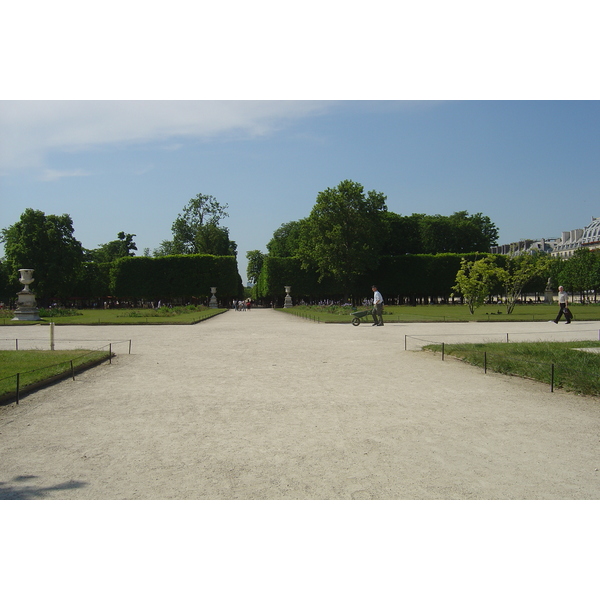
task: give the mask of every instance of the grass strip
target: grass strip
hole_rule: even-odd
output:
[[[20,374],[19,385],[20,389],[49,380],[57,376],[70,373],[72,368],[77,369],[83,366],[108,357],[108,350],[79,350],[46,351],[38,350],[10,351],[0,351],[0,397],[16,392],[16,374]]]
[[[477,309],[472,316],[465,305],[438,304],[436,305],[403,306],[386,305],[383,316],[386,323],[446,322],[543,322],[555,319],[559,308],[555,305],[533,304],[517,305],[511,315],[506,314],[506,307],[501,305],[486,305]],[[276,309],[283,312],[307,319],[324,323],[350,323],[352,318],[351,313],[358,310],[367,310],[371,307],[331,306],[315,306],[297,305],[292,308],[282,309]],[[571,305],[576,321],[600,321],[600,304],[589,304],[587,305]],[[372,322],[371,315],[363,316],[363,322]]]
[[[444,344],[444,353],[458,358],[470,364],[484,368],[484,361],[488,369],[500,373],[533,379],[550,385],[552,376],[552,364],[554,364],[554,386],[569,391],[587,395],[600,396],[600,353],[575,350],[581,348],[600,348],[600,341],[571,341],[569,342],[525,342],[503,343]],[[422,349],[435,352],[442,352],[441,344],[427,345]]]
[[[116,309],[85,309],[54,314],[42,312],[42,320],[33,322],[17,321],[12,320],[12,313],[6,315],[1,318],[0,323],[7,326],[40,324],[53,322],[57,325],[121,325],[144,324],[184,324],[189,325],[197,323],[225,312],[228,309],[215,309],[204,307],[192,306],[188,307],[178,307],[171,309],[167,307],[159,309],[132,309],[128,308]]]

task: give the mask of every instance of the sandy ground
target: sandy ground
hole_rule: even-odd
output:
[[[599,499],[600,491],[600,400],[558,391],[551,393],[548,385],[495,374],[415,350],[424,338],[439,341],[497,339],[510,335],[512,339],[598,339],[598,323],[576,322],[569,326],[547,323],[391,324],[382,327],[318,324],[266,309],[247,312],[230,312],[194,326],[56,327],[56,347],[94,347],[113,341],[117,359],[21,399],[21,404],[0,407],[0,499]],[[0,338],[20,337],[20,344],[47,345],[48,327],[0,328]]]

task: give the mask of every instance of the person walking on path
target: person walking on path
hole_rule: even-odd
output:
[[[563,314],[566,320],[566,324],[571,324],[571,314],[568,308],[568,294],[564,290],[563,286],[559,286],[558,291],[558,296],[559,310],[558,314],[556,318],[553,322],[557,324],[560,319]]]
[[[383,326],[383,307],[384,305],[382,296],[375,285],[373,285],[372,290],[374,294],[373,303],[373,309],[372,314],[374,322],[372,326]]]

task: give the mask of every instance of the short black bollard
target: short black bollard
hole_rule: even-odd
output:
[[[19,404],[20,386],[20,375],[18,372],[16,375],[16,402],[17,406]]]
[[[442,343],[442,361],[444,361],[445,351],[445,346],[443,342]]]
[[[554,388],[555,372],[555,365],[553,362],[551,365],[551,392],[554,392]]]
[[[484,374],[488,373],[487,372],[487,352],[484,352]]]

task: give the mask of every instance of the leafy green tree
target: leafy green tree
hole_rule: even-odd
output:
[[[9,283],[9,278],[7,269],[4,261],[0,261],[0,302],[9,302],[11,294],[11,287]]]
[[[306,221],[306,219],[298,221],[292,221],[281,225],[274,233],[272,238],[266,245],[269,256],[282,258],[295,256],[298,254],[302,232],[303,225]]]
[[[468,306],[470,313],[473,314],[475,309],[482,305],[487,297],[490,293],[494,285],[501,275],[500,271],[492,257],[486,257],[472,262],[462,258],[460,268],[456,276],[456,283],[453,289],[458,293],[462,295]]]
[[[257,282],[264,264],[265,254],[258,250],[251,250],[246,253],[246,257],[248,261],[247,270],[247,280],[253,284],[256,284]]]
[[[561,281],[565,288],[580,294],[583,299],[589,290],[597,290],[600,286],[600,253],[591,251],[586,248],[579,248],[568,260],[563,263],[561,271]]]
[[[479,213],[471,216],[467,211],[458,211],[447,217],[439,215],[423,216],[420,223],[421,227],[421,233],[422,251],[428,254],[451,253],[488,252],[491,246],[497,243],[498,236],[498,230],[489,218]]]
[[[303,268],[316,268],[320,281],[329,276],[340,285],[346,296],[351,291],[361,275],[377,267],[382,243],[383,215],[387,210],[385,197],[381,192],[371,191],[365,195],[363,185],[349,180],[344,180],[335,188],[329,188],[319,193],[314,206],[303,228],[298,252]]]
[[[18,280],[18,268],[31,268],[35,270],[34,276],[35,280],[33,288],[38,299],[47,301],[51,298],[65,299],[71,296],[81,274],[83,259],[83,249],[81,243],[75,239],[72,219],[67,213],[60,216],[48,215],[41,211],[28,208],[24,211],[18,222],[9,227],[2,229],[0,240],[4,243],[6,264],[11,280]]]
[[[534,254],[512,255],[506,257],[505,263],[504,267],[499,268],[498,275],[505,287],[506,298],[507,302],[507,314],[512,314],[517,301],[526,285],[537,277],[548,272],[549,266],[549,256],[544,253],[536,253]]]
[[[136,234],[127,234],[122,231],[117,234],[117,239],[102,245],[100,245],[98,249],[86,251],[86,259],[92,262],[103,263],[109,263],[120,258],[128,256],[135,256],[134,251],[137,251],[137,247],[133,239]]]
[[[221,226],[220,221],[230,215],[226,212],[227,204],[221,205],[213,196],[197,194],[195,198],[190,199],[188,203],[177,217],[172,226],[173,239],[163,241],[154,253],[155,256],[163,256],[179,254],[185,255],[190,254],[237,255],[237,244],[229,239],[229,229]]]
[[[404,216],[388,211],[382,215],[384,226],[382,233],[384,240],[383,246],[381,251],[383,255],[390,256],[400,256],[408,254],[418,254],[422,252],[421,233],[421,229],[420,224],[425,215],[415,213],[409,216]]]
[[[229,239],[229,230],[225,227],[221,227],[214,223],[209,222],[199,228],[195,237],[195,242],[192,254],[209,254],[217,256],[237,256],[237,243]]]

